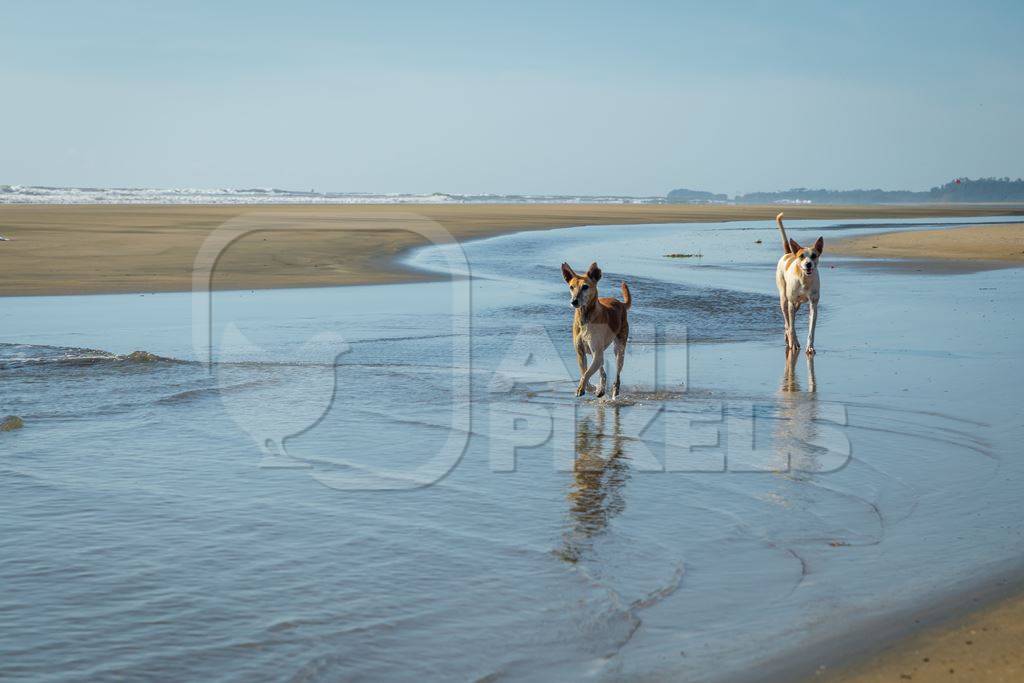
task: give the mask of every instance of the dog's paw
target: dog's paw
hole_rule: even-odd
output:
[[[575,397],[580,397],[584,396],[585,392],[585,388],[583,387],[578,387],[575,393]]]
[[[816,352],[813,346],[809,346],[806,350],[806,354],[807,356],[811,356],[815,355]]]
[[[605,394],[605,387],[603,386],[599,386],[595,394],[596,397],[599,398],[603,397]]]

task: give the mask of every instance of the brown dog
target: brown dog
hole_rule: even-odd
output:
[[[627,313],[631,306],[631,292],[624,281],[621,285],[623,302],[608,297],[599,299],[597,288],[602,272],[596,263],[592,263],[585,275],[578,275],[566,262],[561,267],[562,274],[570,290],[571,304],[575,310],[573,324],[573,341],[581,376],[575,396],[583,396],[587,389],[594,390],[588,382],[595,372],[600,372],[600,383],[595,393],[597,397],[602,397],[605,393],[607,379],[604,364],[604,352],[611,343],[615,342],[616,376],[612,391],[613,400],[619,394],[621,375],[629,329]],[[594,356],[588,368],[586,357],[588,352]]]

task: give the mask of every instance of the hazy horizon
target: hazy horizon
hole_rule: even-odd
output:
[[[730,194],[796,188],[926,190],[956,177],[1020,177],[1024,151],[1021,29],[1024,6],[1008,2],[858,3],[828,8],[812,2],[715,6],[691,3],[642,3],[627,8],[604,2],[483,6],[467,3],[304,3],[287,9],[261,2],[183,3],[144,6],[121,2],[21,4],[8,8],[0,32],[5,107],[0,108],[0,124],[8,134],[0,155],[0,184],[115,187],[275,188],[332,192],[661,196],[680,187]]]
[[[328,196],[335,195],[348,195],[421,197],[435,195],[445,195],[455,197],[480,197],[484,196],[507,197],[525,196],[554,198],[559,197],[614,197],[640,199],[663,199],[673,191],[689,191],[717,193],[716,188],[687,187],[675,187],[662,194],[634,195],[622,193],[559,193],[545,192],[529,193],[499,192],[465,193],[436,190],[432,192],[417,192],[358,190],[336,190],[324,188],[262,187],[258,186],[248,187],[221,186],[217,187],[163,187],[132,185],[115,186],[81,185],[29,185],[22,183],[0,182],[0,188],[30,188],[60,190],[94,190],[176,192],[233,192],[244,193],[263,192],[302,195],[312,194]],[[777,190],[752,190],[746,193],[718,193],[728,195],[729,199],[740,198],[746,194],[776,193],[780,194],[802,191],[848,192],[863,191],[893,191],[926,192],[930,189],[960,180],[1007,180],[1020,182],[1020,178],[997,178],[990,176],[974,179],[961,176],[942,182],[937,182],[926,188],[850,188],[794,187]]]

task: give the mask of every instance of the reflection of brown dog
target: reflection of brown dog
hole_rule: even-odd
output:
[[[777,265],[776,280],[780,298],[780,305],[784,318],[787,350],[798,350],[800,346],[795,333],[795,316],[801,304],[805,302],[809,302],[809,325],[806,354],[811,355],[815,354],[814,339],[820,290],[820,282],[818,272],[818,260],[824,248],[823,238],[819,236],[812,247],[801,247],[794,239],[788,239],[782,221],[783,213],[779,213],[775,219],[782,235],[784,252]]]
[[[631,306],[631,294],[625,282],[621,284],[623,302],[608,297],[599,299],[596,286],[603,273],[595,262],[583,276],[578,274],[565,262],[561,267],[563,277],[570,288],[571,304],[575,310],[573,324],[573,340],[581,375],[576,395],[581,397],[590,386],[588,382],[595,372],[600,372],[600,383],[595,393],[597,397],[604,396],[607,378],[604,366],[604,352],[611,343],[615,342],[616,376],[612,391],[612,399],[618,397],[625,350],[629,331],[627,313]],[[588,368],[586,357],[588,350],[594,357]]]
[[[629,475],[628,460],[624,456],[624,440],[621,430],[619,406],[613,405],[607,408],[613,412],[610,433],[606,431],[606,406],[599,402],[594,416],[585,416],[576,426],[575,462],[572,485],[567,496],[570,505],[571,525],[560,553],[562,559],[572,563],[581,561],[590,545],[590,539],[604,532],[610,520],[625,509],[623,490]]]

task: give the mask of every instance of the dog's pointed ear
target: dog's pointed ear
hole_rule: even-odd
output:
[[[823,237],[819,236],[814,244],[814,248],[819,254],[823,253],[824,243]]]
[[[595,283],[601,279],[602,272],[595,261],[590,266],[587,272],[587,277],[591,279]]]
[[[561,271],[564,279],[568,284],[577,275],[573,270],[567,263],[563,262],[561,265]]]
[[[795,239],[789,238],[791,253],[797,253],[802,248]]]

